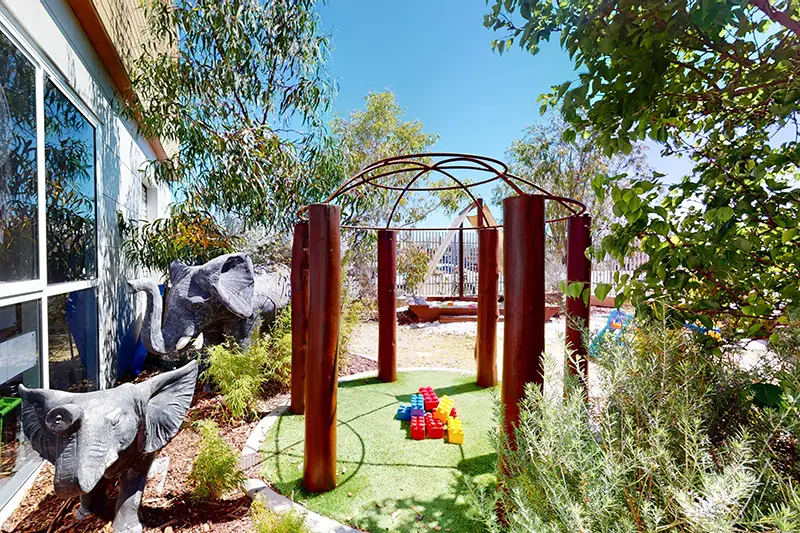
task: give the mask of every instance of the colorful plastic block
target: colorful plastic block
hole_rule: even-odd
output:
[[[449,417],[457,418],[458,416],[457,412],[455,408],[455,406],[451,411],[449,415]]]
[[[445,395],[439,399],[439,403],[436,409],[433,414],[433,417],[439,420],[443,423],[447,423],[449,415],[454,406],[454,401]]]
[[[412,439],[417,440],[424,440],[425,436],[425,424],[423,416],[413,416],[411,422],[411,427],[410,425],[411,435]]]
[[[420,393],[415,393],[411,395],[411,402],[412,416],[424,416],[425,412],[424,397]]]
[[[435,410],[439,403],[439,399],[434,390],[430,387],[422,387],[419,389],[419,393],[422,394],[424,401],[424,407],[426,411],[431,411]]]
[[[444,436],[444,427],[441,421],[437,419],[434,419],[432,413],[426,413],[425,418],[426,427],[427,433],[429,438],[434,439],[442,439]]]
[[[449,443],[459,444],[463,444],[464,440],[464,436],[463,427],[461,422],[459,418],[450,417],[447,422],[447,437]]]
[[[400,405],[397,410],[396,419],[402,421],[411,421],[412,417],[412,410],[410,405]]]

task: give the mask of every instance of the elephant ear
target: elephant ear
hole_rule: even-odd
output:
[[[248,254],[238,253],[225,256],[222,266],[214,268],[208,272],[209,282],[219,299],[231,313],[241,318],[249,318],[253,312],[253,302],[255,283],[254,267]]]
[[[22,427],[24,433],[31,443],[34,450],[39,453],[41,457],[55,465],[57,450],[56,438],[45,429],[45,416],[49,409],[56,405],[68,402],[69,393],[58,391],[42,389],[28,389],[23,385],[19,385],[18,389],[22,402]]]
[[[178,369],[158,375],[138,385],[144,388],[143,392],[146,400],[145,425],[145,453],[153,452],[163,447],[176,435],[189,408],[192,400],[197,378],[198,371],[197,362],[193,361]]]
[[[170,281],[172,285],[176,284],[179,280],[186,276],[190,271],[190,267],[187,265],[177,260],[173,260],[173,261],[170,265],[169,273]]]

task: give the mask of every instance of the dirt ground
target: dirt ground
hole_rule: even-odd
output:
[[[474,353],[477,322],[447,323],[432,322],[397,326],[397,362],[399,368],[410,367],[444,367],[475,371]],[[377,359],[378,333],[378,324],[374,321],[362,323],[354,333],[350,348],[353,353],[372,359]],[[545,324],[546,350],[554,355],[563,354],[562,344],[566,324],[564,316],[556,316]],[[590,328],[594,333],[606,325],[608,315],[608,310],[595,310],[590,317]],[[497,336],[498,365],[502,368],[502,357],[504,334],[504,323],[499,321]]]
[[[402,325],[397,325],[397,368],[423,367],[432,368],[452,368],[471,372],[475,371],[474,351],[477,328],[477,322],[445,323],[434,322]],[[366,358],[377,360],[378,332],[378,324],[374,320],[361,324],[354,333],[350,347],[351,352]],[[566,321],[562,315],[557,315],[545,324],[546,351],[558,361],[564,358],[563,343]],[[589,325],[591,331],[596,332],[606,325],[610,310],[595,307],[590,318]],[[504,323],[499,321],[497,336],[497,353],[498,375],[502,377],[503,344],[504,340]],[[556,375],[552,375],[553,385],[557,386],[561,379]],[[594,396],[595,382],[590,377]]]

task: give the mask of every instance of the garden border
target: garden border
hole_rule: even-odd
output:
[[[274,511],[281,513],[294,509],[304,515],[306,524],[315,533],[363,533],[363,531],[351,527],[315,512],[302,505],[295,502],[271,488],[261,477],[253,477],[245,480],[241,487],[244,493],[252,499],[258,499]],[[240,461],[254,454],[259,454],[268,432],[272,425],[289,409],[290,404],[288,399],[268,413],[256,426],[252,431],[240,453]],[[422,367],[400,368],[397,372],[438,371],[447,372],[465,375],[474,375],[474,371],[439,367],[430,368]],[[338,382],[343,382],[372,377],[377,377],[377,370],[371,370],[338,378]]]

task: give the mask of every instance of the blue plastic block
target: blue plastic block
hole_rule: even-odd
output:
[[[424,399],[423,395],[418,393],[411,394],[411,410],[412,416],[424,416],[425,412],[424,405]]]
[[[402,421],[411,421],[412,415],[412,410],[410,405],[402,405],[398,407],[396,415],[396,419]]]

